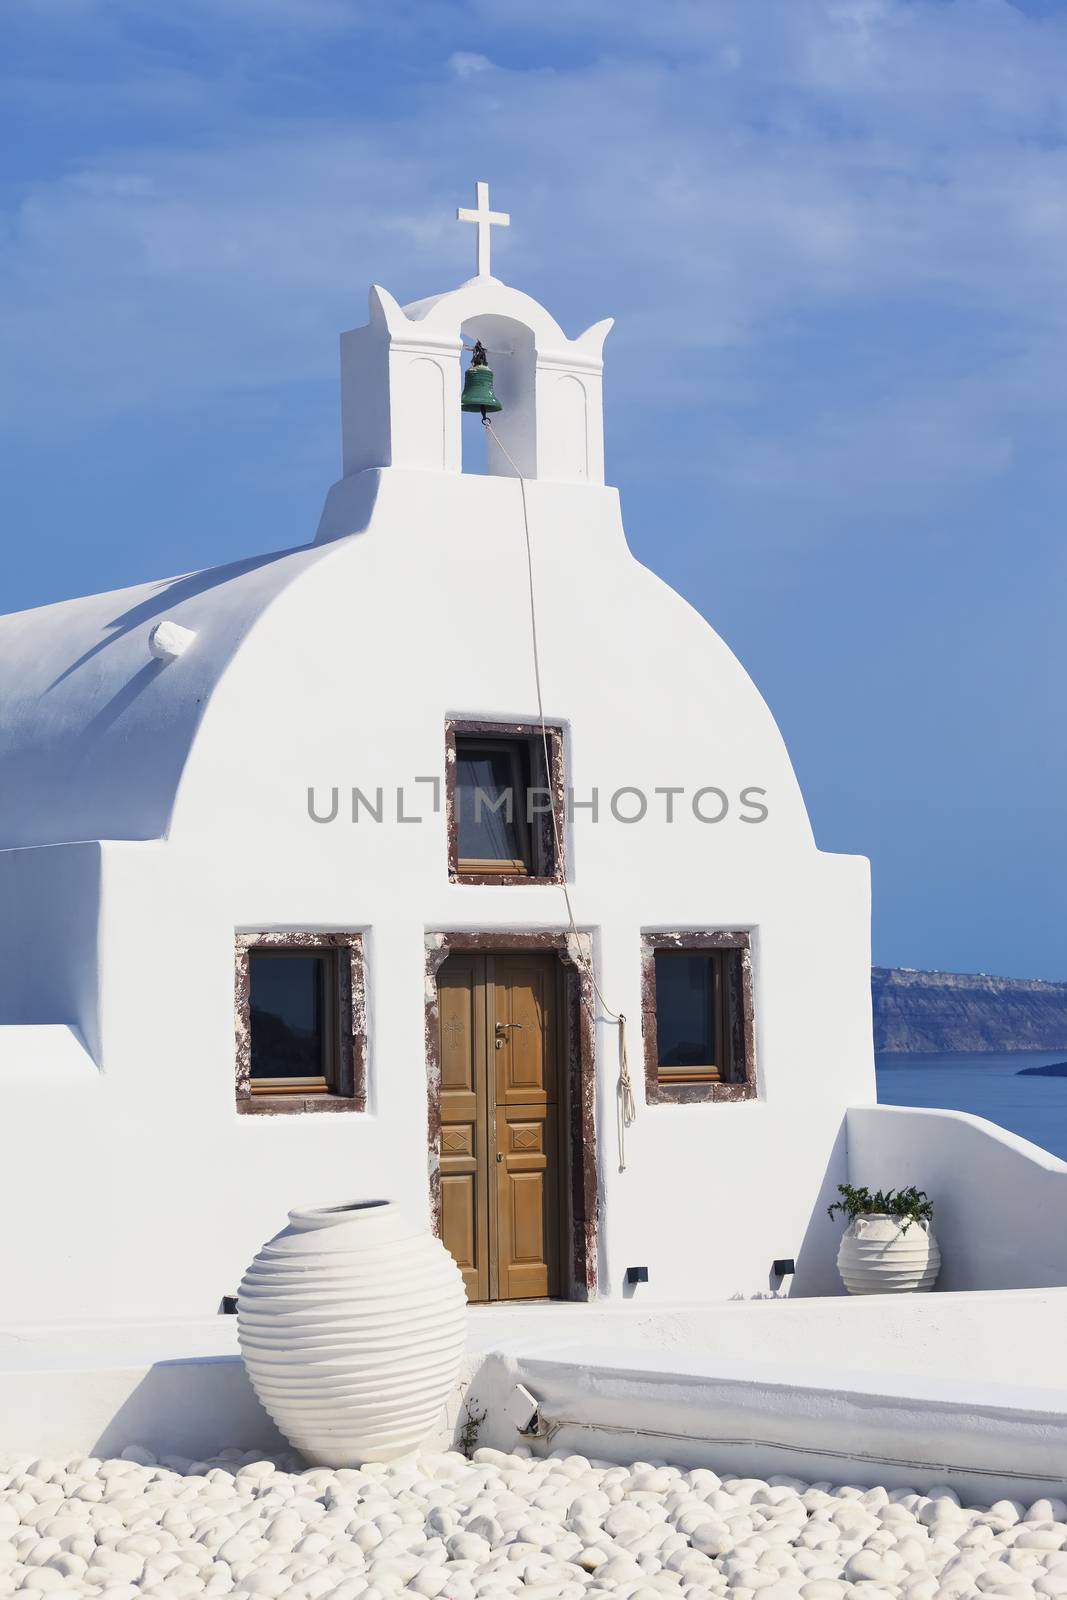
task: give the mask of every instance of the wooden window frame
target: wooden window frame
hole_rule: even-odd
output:
[[[534,849],[530,826],[524,807],[513,803],[513,820],[519,836],[521,859],[495,858],[457,858],[457,872],[464,878],[483,875],[528,877],[533,875]],[[530,766],[527,741],[516,738],[495,738],[461,733],[455,740],[457,763],[462,749],[490,753],[503,752],[509,761],[513,797],[524,793],[522,752],[527,751],[527,770]],[[458,845],[459,819],[457,810],[457,851]],[[533,786],[531,770],[528,785]]]
[[[740,931],[662,931],[642,935],[642,1025],[644,1046],[646,1102],[651,1104],[724,1103],[755,1099],[757,1090],[751,948],[750,934]],[[730,1035],[728,1008],[720,999],[716,1021],[720,1063],[732,1058],[736,1073],[732,1081],[722,1081],[719,1064],[714,1067],[661,1068],[658,1059],[656,977],[656,956],[673,953],[683,954],[704,953],[715,958],[716,986],[719,996],[731,978],[731,962],[737,998]]]
[[[237,933],[235,940],[236,1108],[240,1114],[290,1114],[308,1112],[364,1111],[366,1107],[366,1014],[363,933],[352,932],[269,931]],[[251,1072],[250,960],[253,954],[275,957],[305,953],[329,955],[332,951],[334,959],[326,963],[325,998],[327,1049],[332,1059],[328,1077],[254,1082]]]
[[[251,960],[281,960],[308,955],[321,963],[323,972],[323,1043],[326,1066],[326,1074],[286,1078],[274,1077],[257,1080],[250,1068],[249,1087],[253,1095],[284,1094],[335,1093],[339,1084],[341,1063],[340,1055],[339,980],[337,952],[332,949],[302,947],[298,950],[259,945],[250,947],[247,953],[251,980]]]
[[[448,846],[448,880],[455,884],[512,886],[560,884],[565,881],[565,797],[563,728],[547,724],[548,772],[544,772],[544,750],[540,723],[504,723],[449,718],[445,725],[446,780],[445,788]],[[517,818],[529,852],[529,864],[509,861],[459,859],[458,849],[459,836],[456,775],[457,741],[468,740],[490,747],[525,745],[529,752],[530,787],[548,789],[551,808],[532,818]]]
[[[653,965],[658,977],[660,959],[681,960],[697,957],[711,963],[712,979],[709,1000],[709,1034],[714,1037],[715,1051],[715,1064],[675,1066],[665,1066],[657,1061],[657,1071],[660,1082],[665,1086],[699,1084],[723,1081],[721,1067],[731,1055],[732,1050],[727,1019],[727,1008],[723,996],[727,975],[723,967],[730,954],[721,950],[701,951],[670,949],[653,952]],[[657,1012],[657,1056],[658,1052],[658,1016]]]

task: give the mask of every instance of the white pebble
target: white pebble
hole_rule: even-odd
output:
[[[698,1468],[685,1473],[658,1459],[621,1466],[558,1452],[546,1457],[481,1449],[472,1463],[454,1452],[336,1471],[234,1449],[197,1462],[132,1445],[116,1460],[22,1458],[0,1465],[0,1588],[22,1600],[51,1600],[62,1592],[96,1600],[216,1600],[232,1593],[253,1600],[392,1600],[406,1593],[428,1600],[848,1600],[963,1600],[1014,1595],[1067,1600],[1067,1502],[1050,1497],[969,1510],[949,1486],[895,1489],[804,1482],[787,1474],[743,1479]]]

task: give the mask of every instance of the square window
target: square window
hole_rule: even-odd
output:
[[[644,940],[645,1003],[643,1021],[646,1069],[646,1099],[651,1102],[746,1099],[756,1095],[749,937],[745,933],[647,935]]]
[[[362,933],[263,933],[236,936],[237,1109],[242,1112],[281,1112],[363,1110],[366,1104],[365,1066],[366,1052]]]
[[[449,833],[449,872],[453,882],[512,884],[561,882],[564,828],[562,730],[531,725],[450,722],[446,723],[446,781]]]

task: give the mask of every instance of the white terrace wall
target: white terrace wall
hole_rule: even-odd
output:
[[[981,1412],[1004,1409],[1007,1423],[1027,1411],[1031,1446],[1054,1450],[1058,1439],[1047,1411],[1033,1427],[1040,1391],[1061,1391],[1052,1408],[1062,1413],[1063,1334],[1067,1289],[991,1293],[760,1301],[642,1307],[631,1303],[472,1307],[466,1365],[448,1408],[449,1426],[432,1442],[445,1448],[468,1393],[476,1410],[488,1410],[480,1442],[510,1449],[518,1441],[506,1405],[527,1361],[554,1360],[585,1375],[575,1397],[583,1404],[595,1387],[600,1410],[608,1387],[589,1368],[594,1350],[604,1367],[641,1366],[647,1354],[667,1358],[678,1375],[697,1359],[707,1374],[743,1376],[756,1407],[773,1387],[779,1409],[795,1421],[808,1410],[808,1443],[825,1447],[828,1413],[849,1413],[841,1481],[884,1481],[882,1465],[861,1458],[888,1441],[878,1439],[887,1401],[913,1413],[921,1431],[923,1457],[940,1465],[922,1481],[944,1481],[944,1463],[954,1458],[954,1437],[982,1426]],[[105,1455],[139,1442],[160,1454],[179,1451],[198,1459],[230,1444],[270,1451],[283,1445],[255,1399],[237,1352],[236,1318],[214,1317],[189,1322],[116,1322],[21,1328],[0,1342],[0,1450]],[[625,1396],[605,1413],[617,1431],[596,1438],[593,1454],[639,1449],[619,1431],[634,1428],[633,1403]],[[687,1389],[684,1433],[725,1433],[722,1416],[698,1415],[699,1386]],[[805,1397],[821,1385],[837,1391],[837,1399],[813,1414]],[[870,1397],[859,1414],[840,1394],[844,1389]],[[767,1422],[748,1405],[742,1433]],[[653,1456],[668,1452],[663,1438],[647,1447]],[[988,1503],[989,1486],[973,1497]],[[997,1492],[1018,1494],[1017,1482]],[[708,1445],[711,1460],[725,1448]],[[987,1438],[986,1464],[994,1457]]]
[[[813,1367],[896,1377],[914,1375],[932,1383],[937,1379],[988,1380],[1018,1388],[1062,1386],[1064,1330],[1067,1321],[1067,1287],[1011,1291],[763,1299],[708,1305],[676,1305],[606,1302],[594,1309],[559,1304],[522,1315],[512,1306],[476,1306],[468,1313],[472,1352],[503,1350],[536,1357],[550,1347],[577,1359],[583,1344],[618,1350],[687,1350],[711,1361],[777,1363],[803,1381]]]
[[[981,1118],[960,1112],[901,1107],[870,1106],[848,1110],[848,1149],[850,1182],[874,1189],[914,1186],[925,1189],[935,1203],[934,1228],[941,1245],[943,1264],[938,1286],[942,1290],[1011,1289],[1067,1284],[1067,1162]]]
[[[75,1025],[93,1058],[100,1055],[98,936],[101,886],[101,852],[98,843],[82,843],[0,851],[0,1031],[5,1025],[64,1024]],[[7,1137],[18,1142],[18,1120],[10,1111],[3,1120]],[[0,1069],[6,1053],[0,1041]]]
[[[1067,1390],[1020,1388],[988,1381],[968,1382],[864,1373],[840,1366],[809,1365],[807,1353],[797,1364],[763,1363],[749,1353],[734,1362],[673,1348],[649,1354],[606,1349],[585,1341],[579,1346],[491,1356],[474,1378],[472,1406],[487,1415],[486,1443],[512,1449],[520,1441],[504,1410],[518,1383],[537,1400],[547,1448],[625,1463],[665,1458],[682,1467],[710,1467],[720,1474],[765,1478],[785,1472],[807,1481],[932,1491],[935,1485],[950,1485],[965,1504],[987,1504],[1004,1496],[1028,1502],[1062,1492],[1067,1442]],[[952,1594],[951,1581],[937,1592]]]
[[[447,879],[445,820],[413,778],[443,772],[446,716],[530,721],[536,713],[519,485],[507,479],[385,470],[367,531],[317,549],[242,633],[221,583],[228,656],[193,738],[165,840],[103,844],[99,990],[101,1075],[77,1095],[22,1096],[0,1168],[0,1202],[20,1223],[5,1235],[0,1320],[211,1314],[290,1206],[385,1193],[428,1215],[424,1001],[424,939],[433,930],[566,928],[559,888],[452,885]],[[600,789],[600,821],[578,811],[566,840],[577,920],[591,934],[606,998],[627,1016],[639,1107],[621,1172],[616,1137],[617,1033],[599,1026],[597,1132],[600,1169],[600,1294],[618,1298],[628,1264],[648,1265],[647,1300],[765,1295],[773,1257],[795,1256],[797,1293],[834,1293],[837,1228],[824,1210],[847,1169],[843,1124],[846,1105],[873,1097],[867,863],[817,851],[787,754],[770,714],[738,662],[697,613],[628,554],[613,490],[540,482],[529,485],[547,717],[564,726],[568,774],[580,798]],[[370,1098],[367,1114],[238,1117],[234,1105],[233,951],[235,930],[364,928],[367,935]],[[641,1087],[641,930],[742,928],[753,932],[759,1101],[743,1104],[645,1107]],[[422,824],[351,824],[346,799],[351,786],[406,790]],[[195,594],[197,643],[155,678],[152,693],[178,698],[198,653],[213,650],[212,589]],[[159,798],[130,747],[120,752],[125,811]],[[610,795],[626,785],[649,793],[646,820],[630,825],[611,816]],[[688,800],[707,784],[731,797],[722,824],[697,822]],[[735,799],[746,785],[766,789],[767,821],[742,825]],[[336,823],[309,821],[307,787],[344,796]],[[652,791],[666,784],[685,790],[673,825]],[[166,614],[186,623],[180,601]]]

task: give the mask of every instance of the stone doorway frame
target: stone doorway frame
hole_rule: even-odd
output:
[[[563,982],[565,1035],[564,1066],[568,1103],[565,1152],[566,1176],[563,1195],[567,1220],[563,1229],[564,1299],[588,1302],[596,1297],[598,1276],[599,1195],[596,1141],[596,1085],[592,987],[589,975],[591,949],[588,935],[580,934],[577,949],[574,935],[564,931],[508,932],[467,931],[426,933],[425,1038],[427,1078],[428,1170],[432,1229],[438,1238],[442,1234],[439,1012],[437,974],[449,955],[458,952],[516,954],[539,952],[556,954]]]

